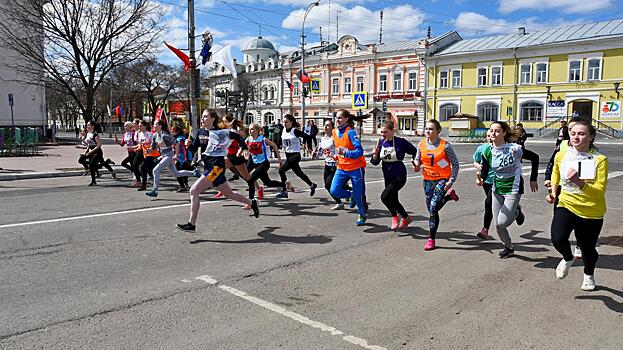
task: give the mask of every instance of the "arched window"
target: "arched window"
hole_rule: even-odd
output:
[[[275,98],[275,88],[276,87],[272,86],[270,88],[270,100],[274,100]]]
[[[526,102],[521,105],[521,112],[520,116],[522,121],[543,121],[543,112],[544,106],[537,102]]]
[[[264,100],[268,100],[268,89],[267,87],[263,87],[262,90],[262,99]]]
[[[264,114],[264,122],[267,122],[268,124],[272,124],[275,120],[274,114],[271,112],[266,112],[268,113]]]
[[[478,105],[477,114],[480,121],[497,121],[498,117],[499,108],[498,104],[489,102],[485,102]]]
[[[459,106],[453,103],[447,103],[440,106],[439,115],[439,121],[448,121],[448,118],[458,113],[459,107]]]
[[[245,125],[249,125],[253,123],[254,121],[254,115],[251,113],[246,113],[245,116]]]

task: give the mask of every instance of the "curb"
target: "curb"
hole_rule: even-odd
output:
[[[40,172],[35,172],[19,174],[0,174],[0,181],[4,181],[23,180],[31,179],[52,178],[63,177],[82,176],[85,170],[71,170],[69,171]],[[128,170],[120,166],[113,166],[114,170],[119,174],[124,173],[129,173]],[[109,170],[100,170],[100,174],[110,174]]]

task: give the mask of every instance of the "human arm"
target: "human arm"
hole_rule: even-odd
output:
[[[380,152],[382,147],[383,139],[379,139],[374,148],[371,155],[370,162],[371,164],[376,166],[381,163],[381,161]]]
[[[298,129],[294,129],[294,134],[295,136],[303,139],[304,141],[304,143],[311,140],[311,136]]]
[[[459,167],[460,167],[458,159],[450,143],[446,142],[445,152],[447,157],[450,162],[451,166],[451,176],[448,182],[447,182],[445,186],[445,190],[449,189],[453,184],[456,180],[459,172]]]
[[[269,146],[275,153],[277,156],[277,157],[279,165],[280,167],[283,163],[279,149],[277,146],[277,144],[270,140],[266,138],[264,138],[264,140],[265,144]]]
[[[415,172],[419,172],[421,167],[421,157],[422,157],[420,148],[418,146],[416,150],[416,155],[414,161],[412,161],[413,168]]]
[[[228,136],[230,139],[238,141],[238,143],[240,147],[243,151],[248,149],[245,139],[239,134],[236,132],[230,131]]]
[[[354,148],[353,150],[340,150],[340,151],[345,158],[357,158],[363,156],[364,151],[360,141],[356,134],[357,133],[353,130],[348,130],[348,134],[347,134],[350,140],[350,141]]]

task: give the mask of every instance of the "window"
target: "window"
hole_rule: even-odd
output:
[[[256,61],[259,62],[260,60],[260,55],[258,55],[260,54],[256,55]]]
[[[494,85],[498,86],[502,84],[502,67],[492,67],[491,70],[491,76],[492,74],[491,81],[492,85]]]
[[[531,79],[532,75],[532,65],[530,64],[524,64],[520,66],[520,80],[521,84],[530,84],[532,83]]]
[[[379,77],[379,91],[384,92],[388,91],[387,90],[387,75],[385,74],[381,74]]]
[[[448,121],[448,118],[457,114],[458,112],[458,105],[452,103],[448,103],[443,105],[440,107],[439,117],[439,121]]]
[[[601,60],[599,59],[589,59],[588,62],[588,79],[589,81],[596,80],[600,80],[601,74],[600,75],[601,65]]]
[[[537,63],[536,66],[536,83],[546,83],[547,81],[547,63]]]
[[[440,88],[447,88],[448,86],[448,71],[441,71],[440,74],[440,80],[439,84]]]
[[[484,67],[482,68],[478,68],[477,72],[478,76],[478,86],[485,86],[488,84],[487,81],[488,67]]]
[[[393,91],[402,91],[403,88],[402,83],[402,73],[395,73],[393,76]]]
[[[409,91],[413,91],[417,90],[417,73],[413,72],[410,72],[408,75],[408,89]]]
[[[364,91],[364,77],[362,76],[358,76],[356,79],[356,86],[357,90],[355,91]]]
[[[452,73],[452,87],[455,88],[459,88],[461,85],[461,71],[459,70],[453,70]]]
[[[521,121],[542,121],[543,113],[543,105],[539,103],[535,102],[527,102],[521,105]]]
[[[265,86],[262,90],[262,99],[264,100],[268,100],[269,95],[268,94],[268,88],[266,87]]]
[[[270,96],[269,96],[271,100],[274,100],[275,98],[275,88],[276,87],[272,86],[270,88]]]
[[[581,79],[581,61],[577,60],[575,61],[570,61],[569,64],[569,81],[571,82],[580,81]]]
[[[299,95],[299,83],[300,82],[296,81],[292,84],[294,85],[293,95]]]
[[[488,102],[486,103],[482,103],[478,105],[477,114],[480,121],[497,121],[498,114],[499,108],[497,104]]]
[[[332,81],[332,94],[334,95],[338,95],[339,93],[339,78],[333,78]]]
[[[351,87],[352,87],[351,82],[351,78],[349,77],[345,78],[344,79],[344,86],[343,93],[346,94],[350,94],[352,90]]]

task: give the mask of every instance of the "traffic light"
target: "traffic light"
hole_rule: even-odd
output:
[[[307,87],[304,87],[303,90],[303,97],[306,98],[309,96],[309,91]]]

